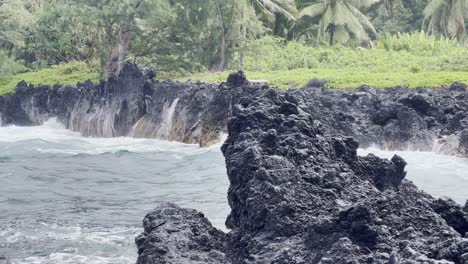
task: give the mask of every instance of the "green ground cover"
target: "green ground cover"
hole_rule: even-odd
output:
[[[75,85],[79,82],[83,82],[87,80],[90,80],[95,82],[99,80],[100,75],[99,66],[96,64],[88,64],[84,62],[73,62],[71,63],[52,66],[49,68],[36,71],[23,73],[11,76],[0,76],[0,95],[12,93],[17,84],[22,80],[35,85],[49,85],[51,86],[56,84],[67,85]]]
[[[375,88],[385,88],[397,86],[404,86],[412,88],[425,87],[438,87],[448,85],[456,81],[468,84],[468,48],[453,40],[441,39],[421,33],[419,34],[383,35],[377,40],[372,48],[367,49],[338,46],[328,47],[315,47],[304,45],[294,41],[287,42],[281,39],[266,37],[250,42],[245,52],[244,68],[249,79],[265,80],[272,86],[281,88],[302,87],[312,78],[318,78],[327,80],[327,88],[355,88],[365,84]],[[58,65],[38,71],[22,73],[17,75],[0,77],[0,95],[11,93],[18,82],[22,80],[37,85],[53,85],[57,83],[64,85],[71,85],[88,80],[97,81],[100,76],[100,68],[97,63],[87,64],[83,62],[73,62],[66,64]],[[191,80],[218,83],[225,81],[229,73],[238,70],[238,65],[231,64],[225,72],[207,72],[187,74],[180,76],[164,74],[159,77],[175,79],[181,81]]]

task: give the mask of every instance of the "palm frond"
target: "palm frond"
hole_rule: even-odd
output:
[[[323,14],[326,11],[327,7],[324,3],[316,3],[318,4],[311,5],[305,8],[300,11],[299,16],[300,18],[304,16],[316,17]]]
[[[432,0],[426,7],[423,12],[423,13],[425,16],[425,18],[429,18],[430,17],[438,10],[443,6],[446,4],[446,0]]]
[[[291,20],[295,20],[295,17],[287,10],[290,5],[291,4],[289,0],[288,1],[282,0],[255,0],[256,2],[266,10],[267,10],[271,13],[281,14],[285,16],[287,18]]]

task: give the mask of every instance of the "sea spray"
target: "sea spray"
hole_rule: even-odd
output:
[[[177,105],[179,101],[179,98],[176,98],[170,105],[166,102],[163,107],[162,116],[162,120],[159,128],[156,133],[156,138],[164,139],[169,140],[171,139],[171,134],[174,121],[174,115]]]

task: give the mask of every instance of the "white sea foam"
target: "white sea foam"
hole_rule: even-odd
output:
[[[60,252],[56,253],[53,253],[47,256],[41,257],[36,256],[32,257],[28,257],[24,259],[14,259],[10,260],[11,264],[124,264],[135,263],[136,259],[137,258],[133,258],[121,256],[112,256],[108,257],[96,256],[84,255],[69,253]]]
[[[136,153],[159,152],[170,152],[181,156],[203,153],[214,149],[219,150],[221,143],[208,148],[201,148],[197,145],[193,144],[186,144],[155,139],[149,139],[125,137],[109,138],[101,138],[83,137],[77,132],[73,132],[66,129],[54,119],[50,119],[41,126],[31,127],[20,127],[14,126],[0,127],[0,142],[17,142],[35,140],[39,140],[55,144],[44,144],[36,146],[36,150],[43,153],[59,153],[75,155],[78,154],[93,154],[114,153],[122,151],[127,151]]]

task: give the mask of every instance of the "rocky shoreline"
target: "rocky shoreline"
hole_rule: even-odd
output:
[[[249,83],[242,72],[232,74],[226,82],[219,85],[154,80],[154,71],[140,71],[135,65],[127,64],[119,77],[96,85],[89,82],[73,87],[33,87],[21,82],[13,95],[0,97],[0,125],[36,125],[54,117],[67,128],[87,136],[107,137],[126,136],[169,139],[206,146],[215,143],[222,132],[228,132],[228,137],[222,148],[225,158],[230,185],[228,196],[231,212],[226,222],[229,234],[215,229],[201,213],[171,204],[163,204],[144,218],[144,231],[136,240],[139,264],[220,263],[244,264],[255,263],[457,263],[468,264],[468,205],[462,206],[448,199],[434,199],[406,180],[405,161],[397,156],[387,161],[373,155],[358,157],[357,148],[375,145],[382,148],[433,151],[451,155],[468,156],[468,94],[465,85],[457,83],[445,88],[409,90],[401,87],[379,90],[364,86],[357,89],[339,90],[326,89],[322,80],[311,80],[306,88],[283,91]]]
[[[154,80],[155,74],[151,71],[143,71],[133,64],[127,64],[118,78],[96,84],[85,82],[74,87],[66,86],[49,87],[45,86],[34,87],[23,82],[18,85],[14,94],[0,97],[0,125],[38,125],[50,118],[56,117],[67,129],[79,132],[85,136],[102,137],[128,136],[146,138],[158,138],[198,144],[205,146],[210,145],[218,141],[222,132],[227,132],[227,121],[232,117],[234,108],[242,98],[256,97],[258,92],[269,88],[264,85],[251,85],[242,73],[232,74],[228,81],[219,85],[200,83],[164,81]],[[393,150],[407,149],[438,152],[442,154],[468,156],[468,93],[465,84],[455,83],[446,88],[410,89],[399,87],[376,90],[366,86],[355,89],[324,89],[325,82],[320,80],[311,80],[305,88],[282,91],[302,111],[307,112],[330,132],[355,138],[362,147],[376,146]]]
[[[301,99],[291,93],[265,88],[252,97],[242,99],[234,110],[233,117],[228,125],[229,136],[222,148],[226,161],[230,185],[228,196],[231,212],[226,222],[230,232],[226,234],[212,227],[203,214],[171,204],[162,205],[145,217],[144,231],[136,240],[139,253],[138,264],[163,263],[294,263],[462,263],[468,263],[468,205],[463,207],[450,200],[432,198],[405,179],[405,161],[396,155],[391,161],[381,159],[375,156],[358,157],[356,151],[359,145],[352,137],[337,135],[336,131],[323,124],[301,104]]]

